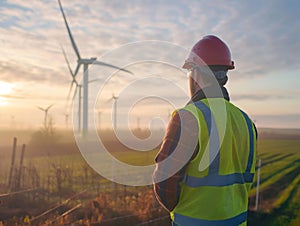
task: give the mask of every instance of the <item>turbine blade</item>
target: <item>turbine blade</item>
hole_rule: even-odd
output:
[[[81,64],[79,63],[78,63],[74,73],[74,78],[76,76],[80,68]]]
[[[78,86],[76,86],[76,88],[74,92],[74,94],[72,100],[74,101],[75,98],[77,93]]]
[[[49,105],[46,109],[47,112],[54,104],[50,104],[52,105]]]
[[[91,79],[93,80],[89,80],[88,83],[94,83],[92,82],[102,81],[102,79]]]
[[[73,37],[67,21],[66,18],[65,13],[64,13],[62,5],[60,0],[58,0],[59,6],[64,20],[65,24],[66,27],[68,32],[71,43],[76,54],[78,59],[81,59],[78,48],[77,47],[75,41]]]
[[[105,66],[117,69],[128,73],[133,74],[131,71],[121,68],[117,66],[114,66],[114,65],[99,61],[95,60],[93,63],[93,64]]]
[[[61,44],[61,48],[66,62],[70,73],[73,78],[74,78],[74,75],[71,68],[67,57],[63,47],[62,46]]]
[[[70,98],[74,83],[76,84],[76,87],[74,93],[74,97],[76,94],[76,93],[78,85],[76,80],[74,79],[70,85],[70,86],[66,102],[66,107],[67,111],[69,111],[71,106],[70,105]],[[72,100],[72,102],[74,98],[73,96]]]
[[[75,86],[79,86],[78,82],[76,81],[75,77],[73,77],[73,81],[71,81],[77,85]]]
[[[73,86],[75,82],[73,81],[75,80],[73,80],[70,85],[70,86],[67,98],[67,104],[68,104],[70,97]]]
[[[113,99],[113,97],[109,98],[106,102],[107,103],[111,102]]]
[[[40,110],[45,111],[45,109],[39,106],[35,106]]]

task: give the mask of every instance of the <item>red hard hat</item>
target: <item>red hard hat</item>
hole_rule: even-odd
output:
[[[229,70],[230,69],[234,69],[234,63],[231,59],[231,55],[230,51],[228,47],[222,40],[217,37],[212,35],[209,35],[204,37],[195,44],[192,49],[188,57],[183,66],[183,68],[188,69],[190,68],[191,63],[200,66],[207,66],[218,65],[227,66]]]

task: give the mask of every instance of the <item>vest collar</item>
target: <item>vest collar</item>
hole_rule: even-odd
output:
[[[223,98],[227,100],[228,101],[230,100],[228,92],[226,88],[225,87],[215,86],[208,86],[210,87],[206,87],[198,91],[194,94],[189,102],[195,102],[203,99],[210,98]],[[220,93],[220,88],[221,90],[222,93]]]

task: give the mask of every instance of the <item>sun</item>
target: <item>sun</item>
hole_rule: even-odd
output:
[[[13,84],[5,82],[0,81],[0,106],[4,106],[8,105],[9,102],[8,101],[7,95],[11,94],[13,88]]]

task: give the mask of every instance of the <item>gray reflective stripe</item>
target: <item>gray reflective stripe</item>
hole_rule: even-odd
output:
[[[217,126],[212,113],[208,106],[202,102],[198,101],[193,104],[202,112],[208,129],[209,137],[209,142],[210,162],[208,174],[214,174],[219,172],[220,158],[220,144]]]
[[[239,184],[250,183],[253,181],[254,175],[255,174],[251,173],[245,172],[247,173],[237,173],[225,175],[220,175],[214,174],[216,175],[211,175],[211,174],[205,177],[199,178],[187,175],[186,175],[184,183],[188,186],[193,188],[203,186],[227,186],[235,184]]]
[[[252,123],[250,119],[249,118],[246,113],[245,113],[241,110],[242,113],[246,121],[247,125],[250,138],[249,151],[248,162],[246,170],[246,172],[250,172],[252,167],[254,155],[254,135],[252,127]]]
[[[223,220],[206,220],[188,217],[189,216],[185,216],[175,213],[174,214],[174,225],[185,226],[237,226],[246,221],[247,221],[247,212],[244,212],[234,217]]]

